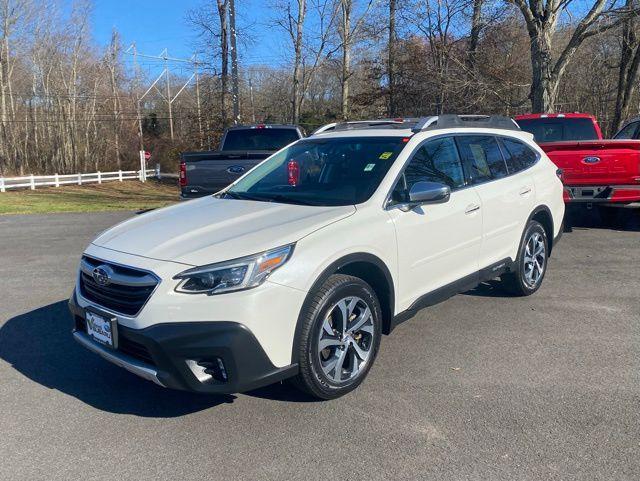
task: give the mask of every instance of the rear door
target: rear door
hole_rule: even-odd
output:
[[[480,269],[498,265],[509,258],[513,258],[519,244],[524,225],[535,204],[534,180],[526,170],[537,158],[537,154],[520,142],[505,138],[500,139],[491,135],[460,135],[456,139],[460,153],[465,164],[470,181],[479,195],[483,210],[483,236],[479,262]],[[528,149],[535,157],[527,159],[527,152],[523,149]]]

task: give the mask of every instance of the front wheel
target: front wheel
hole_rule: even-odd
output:
[[[501,277],[502,284],[506,290],[515,295],[523,296],[527,296],[532,294],[538,290],[544,278],[546,272],[548,256],[548,240],[545,230],[539,222],[532,220],[528,224],[522,239],[517,259],[515,263],[513,272],[507,273]]]
[[[300,372],[293,382],[300,388],[315,397],[323,399],[334,399],[355,389],[365,378],[377,355],[381,336],[381,309],[375,293],[371,287],[361,279],[352,276],[337,274],[329,277],[317,291],[311,294],[313,298],[301,316],[301,332],[298,349]]]

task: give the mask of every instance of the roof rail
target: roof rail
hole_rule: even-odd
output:
[[[417,132],[429,129],[458,128],[468,128],[479,127],[500,129],[507,130],[521,130],[515,121],[509,117],[505,116],[475,115],[464,115],[447,114],[428,118],[423,119],[414,126],[413,131]]]
[[[353,121],[338,122],[327,124],[313,131],[311,135],[315,135],[329,131],[335,131],[354,130],[367,128],[386,127],[384,126],[396,127],[413,124],[418,120],[415,118],[392,118],[388,119],[357,120]]]

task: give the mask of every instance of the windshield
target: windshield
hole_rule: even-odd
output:
[[[264,128],[247,128],[230,130],[226,133],[222,147],[222,151],[249,151],[253,150],[262,151],[276,151],[300,138],[296,130],[292,128],[274,128],[266,127]]]
[[[302,140],[278,153],[260,165],[228,190],[224,195],[228,197],[309,205],[333,206],[359,204],[370,198],[406,143],[402,137],[347,137],[343,138],[309,139]]]
[[[554,118],[525,119],[516,120],[521,129],[534,135],[535,141],[539,143],[563,141],[598,140],[598,135],[591,119],[585,118]]]

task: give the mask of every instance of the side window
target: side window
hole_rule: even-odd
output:
[[[464,185],[464,175],[453,138],[449,137],[445,137],[426,142],[415,153],[409,164],[406,168],[404,174],[406,181],[407,189],[410,189],[413,184],[419,181],[428,181],[444,183],[453,189],[460,187]]]
[[[485,182],[490,180],[502,178],[508,175],[507,167],[504,160],[502,153],[495,137],[491,136],[471,135],[465,135],[456,137],[456,141],[468,175],[470,183],[475,184]]]
[[[638,122],[632,122],[627,125],[614,136],[614,139],[632,139],[636,138],[635,134],[638,126]]]
[[[501,141],[505,151],[507,165],[510,174],[524,170],[530,167],[536,163],[538,157],[536,152],[521,142],[514,139],[502,138]]]

